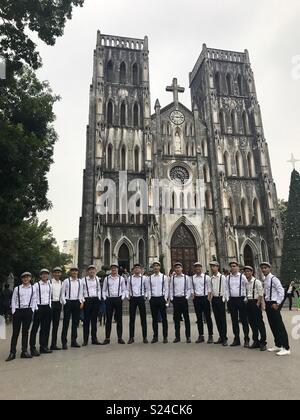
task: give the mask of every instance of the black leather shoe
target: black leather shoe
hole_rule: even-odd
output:
[[[253,349],[260,349],[261,345],[260,347],[260,343],[255,342],[248,348]]]
[[[10,362],[16,359],[16,354],[12,353],[11,352],[9,356],[6,360],[6,362]]]
[[[224,340],[222,343],[223,348],[224,347],[228,347],[228,340]]]
[[[214,342],[215,345],[219,345],[223,344],[223,342],[221,338],[219,338],[218,341]]]
[[[50,350],[48,349],[50,348],[40,348],[40,354],[51,354],[54,353]]]
[[[151,344],[155,344],[158,343],[158,338],[156,337],[154,337],[151,342]]]
[[[103,343],[103,345],[109,345],[110,343],[110,339],[105,339]]]
[[[134,344],[135,341],[134,338],[130,338],[127,344],[129,345]]]
[[[261,345],[260,348],[261,353],[262,352],[266,352],[267,350],[267,346],[265,345]]]
[[[88,342],[84,342],[82,345],[82,347],[87,347],[88,346]]]
[[[244,344],[244,348],[245,348],[249,349],[250,347],[250,340],[249,339],[245,339]]]
[[[118,342],[118,344],[123,345],[125,345],[126,344],[124,340],[123,339],[119,339]]]
[[[21,355],[21,359],[32,359],[32,356],[27,352],[22,352]]]
[[[68,349],[68,348],[67,344],[63,344],[62,346],[62,350],[65,351],[69,350]]]
[[[187,338],[186,341],[187,344],[191,344],[191,342],[192,342],[190,338]]]
[[[237,347],[241,346],[241,342],[238,340],[234,340],[234,342],[229,346],[232,347]]]
[[[207,342],[207,344],[213,344],[213,336],[209,336],[209,338]]]
[[[200,344],[205,342],[204,336],[199,336],[198,341],[197,339],[196,344]]]
[[[31,352],[32,357],[40,357],[40,353],[35,349],[32,349]]]
[[[163,340],[163,344],[168,344],[169,343],[168,338],[164,338]]]
[[[103,344],[97,340],[93,340],[95,341],[92,341],[92,345],[94,345],[99,346]]]
[[[149,342],[147,338],[144,338],[143,340],[143,344],[149,344]]]
[[[82,347],[76,342],[75,342],[73,343],[72,343],[71,347],[73,348],[77,348],[78,349]]]
[[[50,349],[52,351],[61,351],[62,349],[56,346],[51,346]]]
[[[181,341],[181,339],[177,338],[172,342],[175,344],[182,342]]]

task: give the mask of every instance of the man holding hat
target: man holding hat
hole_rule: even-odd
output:
[[[192,293],[197,320],[199,336],[196,344],[204,343],[204,331],[203,312],[206,319],[209,337],[208,340],[208,344],[213,344],[213,324],[211,314],[211,286],[211,280],[208,275],[203,273],[203,268],[201,262],[196,262],[194,265],[194,274],[192,278]]]
[[[21,275],[22,284],[14,289],[12,300],[13,329],[10,354],[6,361],[9,362],[16,359],[17,345],[19,336],[22,328],[22,348],[21,359],[30,359],[33,357],[28,352],[28,343],[29,331],[33,318],[33,314],[36,309],[36,305],[37,305],[35,288],[31,284],[32,276],[30,272],[26,272]]]
[[[119,275],[118,271],[120,266],[117,264],[111,264],[111,274],[106,277],[104,281],[103,288],[103,298],[106,303],[107,312],[106,333],[106,338],[103,344],[106,345],[110,344],[110,340],[112,327],[112,323],[114,312],[116,313],[118,344],[124,345],[125,343],[123,339],[123,302],[127,295],[127,291],[125,278]]]
[[[192,343],[191,342],[191,327],[189,313],[189,308],[188,301],[191,295],[191,284],[190,279],[187,275],[183,274],[183,265],[179,262],[175,264],[175,274],[172,276],[170,284],[170,299],[173,304],[174,309],[175,337],[174,343],[179,343],[181,340],[180,329],[180,325],[182,316],[184,317],[186,338],[188,344]]]
[[[285,296],[285,292],[280,280],[272,274],[271,269],[271,264],[267,262],[263,262],[260,267],[264,276],[264,290],[266,305],[266,311],[268,319],[275,341],[275,347],[268,350],[271,352],[277,353],[278,356],[288,356],[291,354],[288,335],[281,315],[280,306],[283,301]]]
[[[68,350],[68,333],[71,317],[72,319],[71,348],[81,348],[77,341],[78,335],[78,329],[80,321],[80,312],[83,307],[83,297],[82,284],[79,278],[79,269],[76,267],[72,267],[70,271],[70,277],[63,282],[61,294],[61,302],[63,306],[64,310],[64,315],[62,335],[62,340],[63,350]]]
[[[230,263],[231,273],[227,276],[226,287],[226,297],[228,301],[228,306],[231,316],[233,328],[234,337],[234,341],[230,347],[236,347],[241,345],[240,336],[240,332],[239,319],[241,320],[243,328],[244,334],[244,347],[248,349],[250,344],[249,331],[249,326],[247,316],[246,299],[247,291],[246,293],[247,280],[245,276],[241,274],[239,264],[237,261],[233,261]]]
[[[135,329],[136,313],[138,307],[139,309],[142,329],[143,339],[143,344],[148,344],[147,333],[147,320],[145,298],[146,300],[146,286],[147,278],[142,275],[142,265],[138,263],[134,265],[133,274],[129,275],[127,286],[127,294],[129,301],[129,306],[130,322],[129,326],[130,336],[128,344],[133,344],[135,337]]]
[[[60,303],[61,298],[62,280],[61,282],[62,270],[60,267],[55,267],[52,271],[52,278],[51,282],[52,286],[52,338],[50,350],[55,351],[61,350],[57,345],[58,330],[61,316],[62,306],[61,301]]]
[[[48,269],[42,269],[40,272],[40,281],[35,284],[34,287],[36,292],[37,300],[37,310],[34,314],[33,324],[30,337],[30,344],[31,354],[33,357],[37,357],[41,354],[49,354],[53,352],[48,348],[51,325],[52,315],[52,286],[49,280],[49,275],[50,273]],[[39,329],[40,331],[39,338],[40,350],[40,354],[36,348],[36,337]]]
[[[219,335],[219,340],[214,344],[219,344],[225,347],[229,346],[228,345],[227,330],[226,307],[226,277],[220,273],[220,264],[216,261],[212,261],[210,264],[212,275],[211,279],[212,293],[212,307],[214,314]]]
[[[97,338],[97,322],[100,304],[101,298],[101,287],[99,278],[96,276],[97,268],[93,265],[88,266],[88,276],[82,279],[82,284],[84,304],[84,323],[83,327],[84,333],[84,338],[83,345],[84,347],[88,345],[90,331],[91,326],[91,336],[93,345],[100,345],[100,344]]]
[[[249,323],[251,327],[253,334],[253,343],[250,349],[260,349],[262,352],[267,350],[266,346],[267,342],[266,330],[263,318],[264,297],[264,293],[263,289],[262,282],[254,277],[254,271],[253,267],[249,266],[244,266],[244,273],[248,281],[247,286],[247,311]],[[258,338],[260,333],[260,339]]]
[[[147,295],[150,302],[151,313],[152,315],[153,337],[152,344],[158,343],[158,326],[159,314],[161,314],[162,323],[163,331],[163,343],[166,344],[168,343],[168,328],[167,311],[166,307],[169,297],[169,278],[160,272],[161,268],[161,265],[159,261],[155,261],[153,264],[153,274],[149,276],[147,283]]]

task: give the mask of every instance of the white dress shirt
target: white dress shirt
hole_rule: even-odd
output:
[[[35,288],[30,284],[27,286],[23,285],[19,285],[21,286],[15,288],[13,293],[12,300],[12,314],[15,314],[16,310],[21,309],[32,309],[33,313],[37,308],[37,298]]]
[[[49,280],[48,282],[39,281],[39,282],[34,284],[35,292],[36,290],[37,301],[37,305],[40,306],[52,306],[52,286]]]
[[[212,291],[211,286],[211,278],[206,274],[202,273],[201,275],[194,275],[191,280],[192,282],[192,293],[197,297],[207,297],[209,293],[213,292]]]
[[[175,275],[171,277],[170,288],[170,298],[172,301],[174,297],[186,297],[186,299],[189,299],[191,295],[191,281],[189,276],[185,275],[181,275],[179,276]]]
[[[80,301],[80,303],[83,303],[83,297],[81,281],[78,277],[77,279],[68,278],[63,282],[61,294],[61,302],[64,306],[68,301]]]
[[[157,274],[154,274],[149,277],[147,283],[147,295],[149,300],[153,297],[164,297],[166,301],[168,301],[169,295],[169,278],[165,275],[161,273]]]
[[[262,287],[262,282],[254,277],[252,277],[252,278],[249,282],[248,280],[246,288],[247,290],[247,297],[248,301],[251,300],[257,300],[262,297],[264,296],[263,285]]]
[[[124,277],[118,275],[113,277],[114,276],[110,275],[105,278],[103,286],[103,299],[105,300],[108,298],[116,298],[121,297],[123,301],[127,296],[127,293],[126,282]]]
[[[86,277],[81,280],[84,300],[88,298],[97,298],[101,300],[101,287],[99,278],[97,276],[93,278],[87,277]]]
[[[221,274],[221,273],[216,274],[218,275],[213,275],[211,278],[212,291],[213,297],[221,297],[225,299],[226,295],[226,276]]]
[[[247,279],[244,275],[239,272],[239,273],[235,274],[235,275],[231,273],[227,278],[226,283],[226,291],[227,301],[231,298],[242,297],[246,298],[247,293],[246,290],[247,283]]]
[[[277,277],[270,273],[265,279],[264,282],[264,290],[265,298],[266,302],[276,302],[279,306],[283,301],[285,296],[285,292],[280,280]]]
[[[138,275],[130,275],[127,280],[127,295],[129,299],[132,297],[145,297],[146,295],[146,290],[147,278],[146,276]]]
[[[62,282],[63,281],[59,280],[52,279],[52,302],[60,302],[61,298]]]

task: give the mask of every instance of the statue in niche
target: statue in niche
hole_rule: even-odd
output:
[[[175,153],[178,154],[182,154],[183,152],[182,147],[182,143],[180,133],[179,131],[176,131],[175,138]]]

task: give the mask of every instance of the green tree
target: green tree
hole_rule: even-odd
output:
[[[39,223],[36,217],[22,222],[11,230],[2,232],[3,226],[0,224],[0,231],[1,235],[6,234],[6,242],[0,241],[0,254],[3,259],[0,269],[2,273],[2,282],[10,271],[18,278],[23,271],[31,271],[35,278],[38,278],[40,269],[47,268],[50,270],[56,266],[61,266],[63,267],[71,261],[71,257],[61,253],[53,236],[52,230],[48,225],[48,221]]]
[[[300,174],[294,169],[291,179],[290,192],[287,213],[284,239],[281,276],[285,284],[287,284],[295,279],[300,280]]]
[[[38,69],[41,65],[41,58],[37,50],[36,45],[29,35],[28,29],[33,32],[37,33],[38,37],[48,45],[54,45],[57,38],[63,35],[65,25],[67,20],[72,18],[72,12],[74,7],[83,6],[84,0],[0,0],[0,47],[1,55],[7,59],[8,63],[12,64],[13,69],[20,68],[24,62],[34,69]]]

